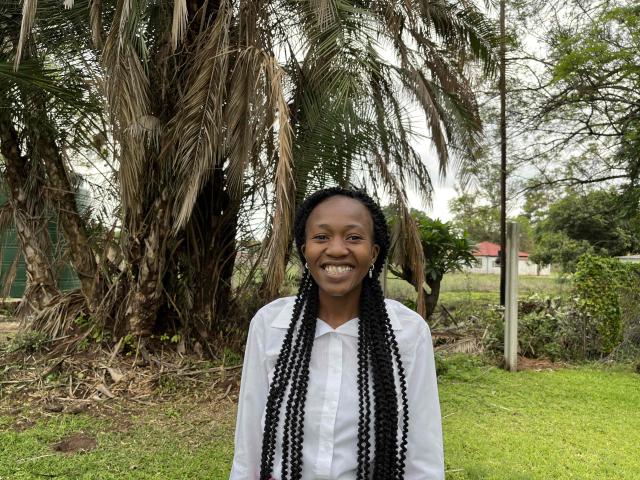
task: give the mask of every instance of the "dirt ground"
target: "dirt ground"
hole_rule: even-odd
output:
[[[16,334],[18,330],[19,324],[18,322],[10,321],[4,321],[0,318],[0,346],[6,343],[12,339]]]

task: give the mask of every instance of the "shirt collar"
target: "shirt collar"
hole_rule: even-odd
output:
[[[329,325],[322,321],[317,323],[316,327],[315,338],[326,333],[335,332],[352,336],[357,337],[358,333],[358,319],[352,319],[334,330]],[[290,324],[295,302],[293,298],[276,316],[271,324],[271,327],[278,328],[287,329]],[[397,331],[402,330],[402,326],[395,310],[389,302],[385,301],[386,308],[390,321],[393,330]]]

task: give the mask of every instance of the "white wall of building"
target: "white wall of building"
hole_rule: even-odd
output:
[[[471,273],[490,274],[500,274],[500,265],[497,263],[498,257],[482,256],[476,258],[479,262],[477,265],[471,268],[466,269],[464,270]],[[518,270],[520,275],[544,275],[542,276],[550,275],[551,271],[551,266],[546,266],[539,269],[537,265],[526,258],[520,257],[519,259]]]

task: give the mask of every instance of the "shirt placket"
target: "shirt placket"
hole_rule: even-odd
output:
[[[334,431],[342,379],[342,341],[338,333],[333,332],[329,334],[330,336],[328,355],[328,369],[324,391],[319,430],[319,447],[317,461],[315,467],[315,473],[316,477],[325,478],[330,476],[333,456],[334,440]]]

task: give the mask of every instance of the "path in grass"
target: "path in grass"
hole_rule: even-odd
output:
[[[608,370],[584,367],[552,371],[507,373],[494,368],[480,365],[467,357],[457,357],[446,362],[448,370],[440,382],[448,480],[479,479],[487,480],[570,479],[590,480],[639,478],[640,466],[637,450],[640,440],[640,376],[627,370]],[[232,456],[234,405],[226,398],[220,399],[213,393],[205,396],[201,393],[176,394],[173,401],[154,406],[119,406],[113,402],[97,411],[74,415],[43,413],[40,407],[0,400],[0,479],[54,478],[59,479],[227,479]],[[57,453],[51,446],[73,433],[84,433],[97,441],[97,448],[84,453]]]

